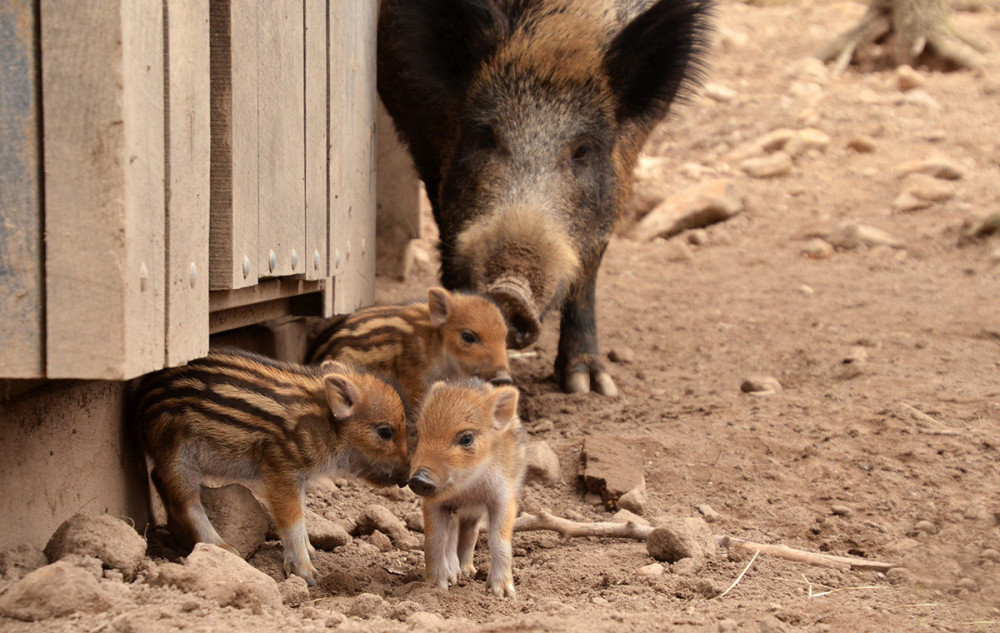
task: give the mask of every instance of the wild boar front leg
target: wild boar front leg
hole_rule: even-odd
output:
[[[481,516],[472,516],[462,515],[459,520],[457,551],[459,569],[459,573],[470,577],[474,577],[476,571],[474,563],[474,552],[479,531],[479,527]]]
[[[304,578],[309,586],[316,586],[316,570],[310,559],[310,546],[306,530],[302,503],[301,484],[294,475],[277,472],[264,473],[265,494],[268,505],[277,527],[277,531],[283,543],[283,567],[287,575],[294,574]]]
[[[596,301],[595,291],[597,266],[583,272],[583,277],[574,284],[563,304],[560,330],[559,349],[555,365],[555,376],[566,393],[593,392],[616,398],[618,390],[611,376],[605,369],[601,360],[597,338],[595,305]]]
[[[446,510],[439,505],[425,501],[423,506],[425,545],[425,577],[428,583],[446,590],[450,584],[458,583],[458,560],[457,551],[458,529],[457,520],[453,513]]]
[[[515,597],[515,592],[512,568],[512,542],[513,530],[517,509],[517,504],[514,495],[510,493],[489,508],[489,524],[488,541],[490,553],[490,566],[487,578],[487,590],[500,597]]]

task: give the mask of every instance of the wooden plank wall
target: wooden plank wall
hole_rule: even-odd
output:
[[[210,124],[209,10],[208,0],[165,0],[165,82],[167,113],[166,162],[167,179],[166,208],[167,283],[166,287],[165,364],[174,367],[208,352],[209,268]]]
[[[164,358],[164,218],[163,3],[152,0],[41,0],[42,77],[45,181],[46,273],[46,372],[49,378],[129,378],[160,367]]]
[[[38,98],[39,69],[36,56],[38,23],[37,4],[31,0],[4,0],[0,5],[0,166],[3,181],[0,185],[0,376],[15,378],[31,378],[44,376],[43,335],[43,318],[44,294],[42,261],[41,185]]]
[[[327,54],[327,29],[328,15],[327,0],[305,0],[305,130],[305,278],[312,280],[326,278],[331,274],[328,253],[328,204],[329,168],[327,151],[329,141],[328,118],[328,102],[330,89]]]

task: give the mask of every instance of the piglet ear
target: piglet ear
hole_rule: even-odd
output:
[[[321,373],[325,375],[336,373],[346,373],[348,370],[347,366],[342,362],[331,360],[324,360],[320,365]]]
[[[344,374],[329,374],[324,377],[324,384],[330,409],[336,420],[344,420],[353,414],[360,400],[360,393],[355,383]]]
[[[445,324],[452,313],[454,308],[454,301],[451,294],[443,288],[437,287],[428,290],[428,305],[430,322],[436,329]]]
[[[619,100],[618,121],[636,121],[649,125],[658,121],[667,114],[671,104],[688,83],[697,83],[701,76],[711,10],[711,0],[660,0],[635,18],[615,37],[605,55],[604,64],[612,88]]]
[[[491,395],[493,414],[493,427],[500,431],[504,431],[517,416],[518,394],[518,390],[513,387],[504,386],[494,389]]]

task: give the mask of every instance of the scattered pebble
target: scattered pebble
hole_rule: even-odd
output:
[[[991,548],[987,548],[982,551],[980,555],[982,559],[996,563],[1000,563],[1000,551]]]
[[[644,481],[643,484],[627,492],[618,499],[618,505],[619,507],[639,515],[644,514],[647,503],[647,496]]]
[[[600,606],[607,606],[610,604],[608,600],[600,596],[595,596],[591,598],[591,603]]]
[[[920,520],[915,524],[914,528],[919,532],[930,534],[937,534],[937,529],[933,523],[927,520]]]
[[[666,257],[669,262],[686,263],[694,260],[694,254],[690,247],[684,242],[670,240],[666,240],[667,252]]]
[[[367,535],[377,530],[387,535],[394,543],[406,539],[409,535],[403,522],[385,506],[374,504],[365,509],[357,518],[357,530],[359,535]]]
[[[88,555],[100,559],[105,567],[120,570],[126,579],[132,580],[145,559],[146,545],[145,539],[137,533],[133,527],[121,519],[105,514],[99,515],[77,514],[60,525],[43,550],[49,561],[55,561],[71,554]]]
[[[721,594],[726,589],[720,586],[708,578],[701,578],[696,585],[695,590],[706,599],[711,599]]]
[[[295,575],[291,575],[283,581],[278,584],[278,589],[281,595],[282,601],[286,606],[297,606],[309,600],[309,590],[307,582],[302,578]]]
[[[636,570],[636,575],[643,577],[657,577],[662,576],[665,572],[665,568],[663,564],[659,563],[655,563],[647,565],[641,567]]]
[[[911,582],[913,578],[913,574],[907,569],[903,567],[897,567],[887,570],[885,574],[890,583],[894,585],[907,584]]]
[[[366,539],[368,543],[372,544],[381,552],[386,552],[391,550],[393,546],[389,537],[385,534],[378,530],[374,530]]]
[[[724,619],[719,621],[717,625],[718,629],[718,633],[737,633],[738,629],[738,624],[735,620],[729,619]]]
[[[423,611],[423,605],[413,600],[404,600],[390,606],[389,618],[401,621],[406,621],[412,614]]]
[[[654,529],[647,538],[647,550],[656,560],[674,563],[686,558],[692,558],[699,568],[707,558],[714,556],[716,549],[716,544],[710,528],[707,523],[701,517],[689,517],[680,519],[672,519]]]
[[[976,592],[979,590],[979,586],[974,579],[968,577],[964,577],[957,581],[956,588],[960,590],[965,590],[971,592]]]
[[[415,630],[439,631],[443,629],[445,621],[442,617],[434,613],[423,611],[417,611],[407,616],[406,623],[410,625]]]
[[[349,619],[343,613],[336,612],[332,612],[326,617],[325,622],[325,626],[328,628],[334,628],[338,627]]]
[[[699,504],[696,509],[704,518],[707,523],[713,523],[718,522],[721,518],[718,512],[713,509],[709,504]]]
[[[561,469],[558,457],[552,448],[545,441],[532,441],[527,444],[525,451],[527,469],[526,476],[526,481],[537,481],[549,484],[558,483],[561,479]]]
[[[830,509],[832,514],[836,516],[849,517],[854,513],[849,507],[842,505],[833,505]]]
[[[744,207],[743,196],[739,192],[734,182],[726,179],[715,179],[698,183],[664,200],[639,221],[633,231],[634,238],[639,241],[648,241],[658,237],[669,237],[693,229],[724,221],[740,213]]]
[[[848,140],[847,144],[847,148],[859,153],[871,153],[875,151],[877,147],[876,142],[871,137],[865,136],[855,136]]]
[[[282,596],[274,579],[257,569],[235,554],[214,545],[199,542],[182,564],[167,562],[156,567],[146,578],[146,582],[153,586],[172,586],[185,592],[195,593],[224,607],[229,606],[241,608],[279,607],[282,603]]]
[[[790,138],[783,148],[784,152],[793,157],[801,156],[811,151],[824,151],[830,142],[830,137],[825,133],[819,130],[812,128],[807,128],[798,131],[795,135]]]
[[[370,593],[362,593],[353,598],[345,610],[345,615],[367,619],[377,616],[384,616],[388,610],[388,603],[380,596]]]
[[[611,362],[629,364],[635,362],[636,356],[634,351],[632,348],[625,346],[612,348],[608,353],[608,357]]]
[[[703,246],[707,244],[709,240],[708,232],[703,229],[694,229],[686,232],[687,239],[689,244],[697,246]]]
[[[670,565],[670,569],[671,573],[681,576],[688,576],[696,574],[702,568],[702,563],[694,558],[683,558]]]
[[[858,365],[865,364],[868,359],[868,350],[863,346],[853,346],[848,353],[842,360],[842,364],[849,365]]]
[[[924,77],[908,65],[902,65],[896,68],[896,79],[898,87],[901,92],[906,92],[924,85]]]
[[[406,513],[404,516],[404,521],[407,528],[412,531],[422,533],[423,531],[423,514],[421,510],[417,509]]]
[[[742,161],[739,165],[740,170],[753,178],[768,178],[784,176],[791,172],[792,168],[792,161],[791,157],[788,153],[781,151],[777,151],[767,156],[756,158],[748,158]]]
[[[788,629],[787,625],[776,617],[772,615],[768,615],[760,620],[759,625],[760,633],[787,633]]]
[[[726,103],[733,101],[739,94],[734,90],[725,86],[715,83],[707,83],[704,87],[704,94],[714,101]]]
[[[847,221],[838,224],[829,236],[828,241],[835,247],[845,249],[855,249],[862,245],[871,246],[886,246],[900,249],[905,248],[905,242],[882,230],[869,226]]]
[[[802,248],[802,253],[808,257],[815,259],[826,259],[831,257],[835,254],[835,249],[831,244],[820,238],[812,238]]]
[[[798,287],[799,292],[805,295],[811,295],[815,294],[815,290],[811,286],[803,284]]]
[[[755,375],[746,377],[741,385],[741,391],[745,393],[768,395],[780,392],[782,391],[782,387],[779,381],[775,378],[771,376],[761,375]]]
[[[913,173],[906,177],[904,184],[904,192],[919,200],[930,203],[946,201],[956,197],[956,188],[952,183],[921,173]]]
[[[964,166],[957,162],[944,157],[935,157],[921,160],[911,161],[898,166],[895,171],[898,177],[902,178],[914,173],[919,173],[947,180],[957,180],[965,177],[967,170]]]

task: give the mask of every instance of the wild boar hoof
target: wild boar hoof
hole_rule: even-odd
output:
[[[564,382],[564,392],[569,393],[581,393],[594,392],[612,398],[618,397],[618,390],[611,375],[599,367],[593,368],[584,365],[568,372]]]

